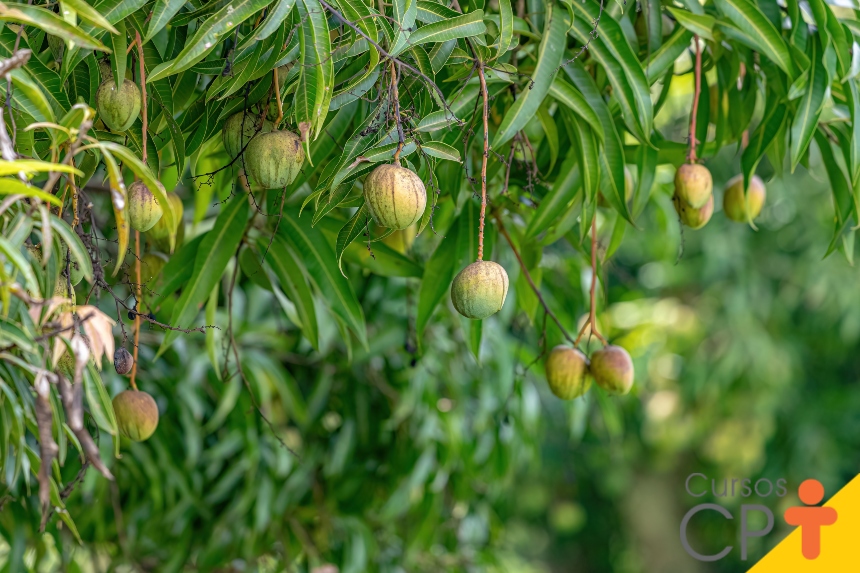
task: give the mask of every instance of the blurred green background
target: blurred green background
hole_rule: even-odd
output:
[[[611,398],[595,388],[584,398],[565,404],[550,394],[543,377],[539,348],[562,342],[551,322],[542,341],[543,313],[515,315],[513,301],[485,324],[479,363],[469,349],[469,324],[447,308],[439,309],[418,350],[413,336],[417,281],[378,277],[351,267],[351,278],[368,318],[370,349],[345,348],[336,325],[321,312],[321,352],[313,352],[294,325],[284,319],[272,294],[243,275],[234,299],[234,320],[250,389],[237,376],[222,382],[211,366],[202,334],[182,337],[161,360],[144,352],[140,384],[158,400],[162,420],[155,436],[144,444],[123,444],[123,459],[112,459],[112,444],[104,436],[100,446],[118,481],[112,484],[90,471],[67,500],[84,544],[52,520],[45,535],[39,535],[36,502],[25,490],[0,492],[0,571],[314,571],[320,573],[468,571],[644,573],[745,571],[787,532],[781,517],[801,481],[814,476],[832,495],[856,474],[860,465],[860,352],[860,274],[850,263],[851,247],[823,259],[832,231],[833,208],[825,173],[814,150],[810,167],[789,175],[764,161],[758,172],[769,182],[767,204],[754,229],[730,222],[721,214],[722,184],[738,172],[739,151],[731,147],[707,162],[715,178],[717,212],[704,230],[681,232],[670,199],[673,170],[660,170],[650,204],[602,271],[598,318],[606,335],[632,352],[637,380],[631,395]],[[587,309],[589,260],[565,239],[543,250],[524,246],[547,301],[571,331]],[[774,533],[750,542],[748,563],[740,560],[737,522],[700,514],[690,526],[691,542],[704,554],[731,544],[737,548],[717,563],[699,563],[682,551],[678,524],[689,507],[714,501],[737,513],[742,503],[763,503],[777,516]],[[694,471],[716,479],[787,480],[787,497],[694,498],[685,492],[684,481]],[[679,77],[657,121],[666,139],[683,140],[690,75]],[[512,298],[530,296],[508,245],[496,238],[493,258],[509,269]],[[415,257],[427,258],[446,229],[443,214],[432,233],[415,242]],[[614,214],[599,214],[601,244],[604,249],[614,226]],[[105,378],[115,394],[126,384],[110,371]],[[71,482],[81,466],[67,463],[63,482]],[[271,429],[256,412],[249,389],[272,424]],[[144,329],[144,342],[157,341],[161,333]]]

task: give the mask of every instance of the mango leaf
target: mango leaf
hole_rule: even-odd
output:
[[[285,235],[291,246],[301,259],[310,276],[335,314],[345,322],[361,342],[367,348],[366,332],[363,311],[350,284],[340,273],[334,251],[328,241],[319,230],[313,228],[306,219],[302,221],[294,209],[285,209],[279,232]]]
[[[459,270],[456,266],[458,262],[457,250],[458,246],[460,227],[456,220],[447,231],[425,266],[424,275],[419,288],[419,292],[416,323],[416,334],[420,343],[422,335],[435,309],[448,291],[455,275]]]
[[[30,73],[24,69],[14,69],[9,74],[13,83],[12,100],[17,108],[29,114],[37,121],[55,123],[54,111],[46,95],[31,77]],[[0,92],[5,98],[7,86],[5,82],[0,82]],[[55,134],[52,129],[51,136]]]
[[[111,203],[114,214],[117,231],[117,255],[113,275],[118,273],[126,256],[130,232],[130,223],[126,216],[127,210],[127,191],[123,181],[122,172],[117,162],[109,151],[103,151],[103,157],[106,171],[108,176],[111,198]]]
[[[85,32],[80,28],[71,24],[56,14],[44,8],[22,4],[9,5],[0,3],[0,21],[8,21],[20,23],[36,27],[50,34],[73,42],[82,48],[110,52],[108,48],[98,40]]]
[[[266,253],[266,259],[278,280],[285,294],[294,305],[300,321],[302,331],[313,347],[319,349],[317,320],[311,291],[305,279],[304,274],[288,248],[285,240],[277,235],[272,238],[270,246],[264,238],[258,239],[258,246],[261,251]]]
[[[675,19],[679,24],[691,32],[709,41],[714,41],[713,30],[716,21],[714,17],[706,14],[698,15],[685,10],[667,6],[667,10]]]
[[[235,253],[242,239],[247,221],[249,208],[247,196],[238,193],[222,210],[218,216],[212,229],[201,242],[194,263],[192,274],[173,310],[170,322],[171,326],[188,329],[192,324],[199,311],[199,305],[205,301],[222,275],[228,263]],[[165,335],[157,354],[163,354],[180,333],[175,330],[170,330]]]
[[[414,131],[423,132],[433,132],[453,125],[458,125],[462,122],[446,110],[437,110],[422,117],[416,126]]]
[[[582,186],[582,178],[576,153],[570,152],[562,163],[558,174],[550,191],[543,197],[537,210],[530,220],[525,232],[524,240],[532,239],[550,227],[553,223],[564,211],[567,206],[572,202]]]
[[[414,26],[417,15],[417,0],[393,0],[392,4],[394,17],[393,24],[397,29],[395,31],[395,38],[391,52],[394,53],[401,53],[406,46],[411,33],[410,31]]]
[[[52,228],[68,248],[72,259],[78,263],[79,268],[87,282],[93,283],[93,271],[91,261],[88,253],[82,241],[67,222],[52,213],[50,218]],[[42,222],[37,222],[35,226],[40,227]]]
[[[631,48],[619,22],[613,18],[600,18],[598,29],[599,35],[599,44],[606,47],[623,72],[632,92],[635,106],[635,116],[643,137],[642,141],[647,143],[650,138],[653,120],[653,110],[650,93],[650,88],[644,71],[636,55]],[[591,3],[584,3],[572,1],[569,5],[579,18],[574,22],[579,26],[582,21],[595,21],[599,15],[598,5]],[[611,70],[607,69],[608,75]]]
[[[117,24],[120,30],[110,36],[113,50],[111,57],[111,69],[114,76],[114,81],[118,89],[121,87],[126,77],[126,69],[128,57],[127,54],[127,36],[125,24],[122,21]]]
[[[156,198],[163,211],[163,215],[165,222],[171,229],[176,227],[176,216],[166,194],[158,184],[158,182],[148,167],[142,163],[138,157],[127,148],[121,145],[111,142],[102,140],[97,143],[102,150],[106,151],[116,156],[138,177],[144,182]],[[171,249],[173,245],[173,241],[171,239]]]
[[[579,164],[584,192],[588,204],[593,205],[596,200],[601,178],[599,163],[599,156],[597,140],[592,131],[586,124],[574,116],[569,116],[571,141],[575,143],[575,149]]]
[[[186,4],[187,0],[156,0],[152,13],[144,38],[147,42],[166,26],[170,21],[180,10]]]
[[[499,35],[498,42],[496,49],[495,59],[500,58],[508,49],[511,43],[513,37],[514,23],[512,7],[510,0],[499,0],[498,4],[499,8]]]
[[[207,53],[220,42],[220,38],[233,31],[233,29],[255,13],[267,6],[271,0],[235,0],[222,8],[216,13],[199,25],[194,35],[186,44],[184,48],[172,61],[162,64],[165,68],[155,72],[147,78],[147,83],[168,75],[176,74],[189,68],[204,58]]]
[[[714,0],[718,10],[724,15],[756,45],[763,54],[775,63],[792,79],[796,78],[797,71],[792,58],[791,53],[782,36],[772,22],[768,19],[757,5],[749,0]]]
[[[44,192],[40,189],[26,184],[18,180],[5,178],[0,181],[0,194],[4,195],[19,194],[28,197],[34,197],[53,204],[57,206],[62,206],[62,203],[58,197]],[[18,171],[7,173],[0,173],[4,175],[18,174]],[[3,163],[14,165],[20,162],[4,162]],[[5,166],[0,163],[0,171],[3,171]]]
[[[362,202],[362,205],[340,230],[337,237],[336,246],[336,255],[339,269],[344,277],[346,276],[342,268],[342,260],[343,254],[346,249],[357,237],[361,235],[363,230],[367,228],[368,221],[370,216],[368,212],[366,204]]]
[[[24,68],[29,74],[29,78],[38,86],[42,93],[48,100],[56,117],[62,117],[71,106],[66,92],[63,88],[63,82],[58,74],[44,65],[38,57],[31,57]],[[7,57],[11,56],[17,39],[17,34],[11,30],[8,26],[4,26],[0,33],[0,56]],[[18,47],[22,48],[30,48],[23,36]]]
[[[800,101],[791,126],[791,143],[790,147],[791,169],[793,173],[806,151],[816,130],[829,80],[820,56],[821,46],[815,39],[809,43],[811,65],[808,71],[809,75],[806,92]]]
[[[825,257],[829,256],[838,246],[841,235],[848,223],[852,209],[855,203],[851,189],[843,171],[835,159],[830,141],[821,129],[816,129],[814,136],[827,172],[833,196],[836,223],[834,229],[834,234],[826,252]]]
[[[564,51],[565,39],[568,28],[567,22],[560,12],[554,12],[548,8],[547,21],[543,37],[536,55],[537,63],[529,86],[517,99],[507,112],[492,141],[492,148],[498,148],[503,144],[512,139],[515,134],[522,129],[534,115],[548,92],[561,62]]]
[[[562,78],[556,77],[550,88],[549,94],[558,101],[566,106],[581,118],[586,121],[602,143],[604,137],[603,127],[597,115],[579,91]]]
[[[479,9],[469,13],[423,26],[409,36],[409,45],[414,46],[430,42],[443,42],[460,38],[470,37],[482,34],[487,30],[483,20],[483,10]],[[395,56],[400,53],[394,51],[391,55]],[[406,47],[406,44],[400,49],[401,53]]]
[[[421,148],[423,152],[430,156],[451,161],[461,162],[460,152],[455,148],[440,141],[428,141],[421,144]]]
[[[786,118],[786,106],[782,104],[775,104],[768,100],[766,115],[750,138],[749,143],[742,155],[741,164],[745,182],[745,188],[749,187],[749,182],[766,150],[780,130]]]
[[[312,66],[318,70],[315,74],[308,74],[308,92],[307,97],[314,96],[313,104],[309,99],[305,104],[310,112],[309,116],[301,120],[297,119],[301,129],[301,121],[309,121],[312,127],[313,140],[320,133],[325,121],[333,91],[334,70],[331,49],[330,35],[324,11],[318,0],[299,0],[299,13],[302,19],[302,24],[300,28],[300,40],[303,68],[302,73],[303,77],[308,71],[308,67]],[[311,84],[312,78],[316,79],[315,90]]]
[[[40,288],[39,283],[28,260],[26,259],[17,245],[13,245],[8,239],[0,235],[0,251],[11,264],[21,272],[27,289],[34,293],[37,297],[40,296]]]
[[[97,10],[91,6],[84,0],[63,0],[63,5],[72,8],[82,20],[86,21],[93,25],[108,31],[112,34],[119,34],[118,30]]]
[[[578,62],[565,66],[565,71],[599,117],[604,130],[603,152],[599,154],[599,158],[602,180],[608,177],[607,182],[610,186],[611,191],[606,198],[612,207],[633,224],[627,205],[625,196],[624,161],[623,145],[608,107],[602,97],[593,79]]]

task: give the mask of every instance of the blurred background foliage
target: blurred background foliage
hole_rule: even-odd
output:
[[[62,469],[63,482],[75,488],[65,503],[85,543],[80,545],[56,518],[40,536],[33,478],[0,493],[0,571],[275,571],[356,572],[449,571],[586,572],[745,571],[737,549],[716,564],[698,563],[682,552],[678,537],[680,517],[694,504],[715,500],[734,511],[745,499],[691,498],[683,481],[693,471],[715,478],[787,479],[789,495],[756,500],[781,515],[803,478],[816,477],[832,493],[856,474],[860,447],[860,395],[858,272],[841,254],[822,259],[831,235],[833,208],[825,173],[814,146],[809,168],[781,177],[766,159],[759,171],[768,181],[768,202],[754,230],[716,215],[703,231],[682,233],[670,201],[672,169],[658,169],[658,185],[638,223],[603,270],[598,318],[605,334],[632,352],[637,383],[629,396],[612,398],[594,387],[584,398],[564,403],[551,396],[543,377],[539,348],[562,342],[550,320],[542,342],[543,311],[517,312],[529,295],[509,247],[496,239],[493,256],[511,272],[511,299],[501,313],[486,322],[478,361],[470,349],[469,324],[450,309],[441,309],[425,333],[420,354],[412,335],[417,279],[379,277],[352,266],[353,283],[368,320],[369,349],[345,347],[336,324],[320,312],[320,351],[316,352],[277,308],[280,303],[247,272],[241,272],[231,310],[248,386],[235,376],[224,383],[206,355],[224,348],[219,336],[183,335],[161,359],[153,359],[162,333],[146,328],[142,331],[141,388],[155,396],[162,414],[158,432],[144,444],[122,443],[122,459],[113,459],[110,439],[99,444],[117,482],[111,484],[90,470],[78,485],[79,461],[70,459]],[[564,324],[575,325],[588,308],[589,260],[563,240],[539,250],[522,247],[549,303]],[[680,75],[656,121],[663,133],[684,133],[691,81]],[[691,539],[705,551],[735,543],[737,524],[704,516],[691,526]],[[720,207],[722,183],[739,171],[739,150],[731,146],[709,161]],[[782,537],[778,529],[749,548],[753,563]],[[599,210],[600,248],[607,246],[615,215]],[[111,370],[103,375],[113,395],[126,386]],[[416,243],[416,259],[426,259],[436,245],[433,241]],[[435,226],[440,239],[446,224],[443,211]],[[255,411],[258,403],[272,427]]]

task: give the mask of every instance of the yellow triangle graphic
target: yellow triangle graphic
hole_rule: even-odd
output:
[[[821,528],[821,552],[817,559],[807,561],[802,554],[801,545],[801,529],[797,528],[775,547],[761,560],[749,570],[749,573],[857,573],[860,569],[860,553],[857,546],[860,541],[860,475],[858,475],[828,501],[825,506],[837,509],[838,518],[835,524]],[[775,515],[775,520],[783,520],[782,515]]]

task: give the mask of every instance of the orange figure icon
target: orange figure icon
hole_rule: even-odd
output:
[[[786,510],[784,517],[788,525],[801,526],[802,546],[802,552],[805,559],[814,560],[820,555],[820,547],[821,527],[834,524],[837,520],[837,511],[833,508],[815,506],[824,498],[824,489],[822,484],[814,479],[808,479],[801,483],[798,492],[799,498],[808,507],[793,507]]]

